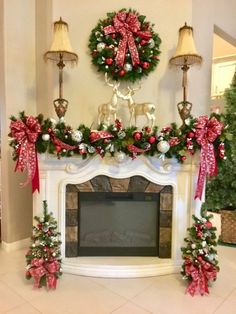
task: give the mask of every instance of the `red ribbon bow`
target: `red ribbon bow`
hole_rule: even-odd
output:
[[[199,266],[191,264],[193,263],[191,262],[185,262],[185,270],[186,274],[191,276],[192,280],[189,284],[186,290],[186,292],[190,293],[193,297],[196,292],[198,292],[202,295],[207,294],[209,293],[208,286],[208,281],[210,280],[212,281],[216,279],[217,274],[217,270],[215,266],[203,260],[201,260]]]
[[[16,139],[18,146],[17,150],[18,156],[17,162],[16,164],[15,171],[19,170],[23,171],[27,168],[28,174],[27,181],[23,185],[23,186],[27,185],[31,180],[32,184],[32,192],[34,193],[35,189],[39,191],[39,181],[38,162],[36,149],[35,144],[39,135],[41,132],[41,127],[37,119],[31,116],[26,117],[25,123],[21,120],[11,121],[10,127],[12,136]]]
[[[210,119],[206,116],[202,116],[198,118],[198,119],[195,125],[196,130],[195,135],[197,142],[201,147],[200,161],[200,165],[198,178],[197,187],[195,194],[195,199],[197,198],[201,199],[202,195],[203,188],[206,175],[212,176],[216,175],[218,170],[216,160],[213,143],[221,133],[224,126],[223,123],[219,122],[214,116]]]
[[[125,58],[127,44],[129,49],[131,56],[133,66],[137,65],[140,63],[138,51],[134,39],[133,34],[136,34],[143,38],[147,40],[153,37],[149,31],[140,31],[140,23],[136,15],[132,13],[120,12],[115,15],[113,19],[113,26],[111,25],[104,27],[104,34],[107,35],[111,33],[116,33],[116,32],[121,34],[122,38],[119,43],[116,58],[116,65],[123,67]]]

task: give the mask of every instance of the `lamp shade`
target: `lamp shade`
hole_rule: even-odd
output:
[[[60,20],[55,22],[54,25],[54,35],[53,42],[51,46],[50,50],[45,53],[45,58],[48,59],[55,61],[60,61],[61,56],[63,56],[63,61],[67,61],[76,62],[78,61],[78,57],[76,53],[73,50],[69,39],[68,32],[68,24],[65,22],[60,18]]]
[[[193,38],[193,28],[189,26],[185,23],[185,25],[179,29],[179,37],[177,46],[176,51],[172,58],[170,59],[170,63],[177,66],[190,65],[197,63],[201,63],[202,59],[202,58],[197,52]]]

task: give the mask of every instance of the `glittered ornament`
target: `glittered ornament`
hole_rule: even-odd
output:
[[[57,153],[59,153],[62,149],[62,147],[58,145],[56,145],[55,148]]]
[[[168,142],[164,140],[161,140],[157,145],[157,147],[158,151],[164,154],[170,149],[170,146]]]
[[[126,133],[122,130],[120,130],[117,134],[118,138],[120,139],[124,139],[126,135]]]
[[[81,131],[80,130],[76,130],[74,131],[73,131],[71,135],[73,141],[74,140],[76,142],[81,142],[83,138],[83,135]]]
[[[142,137],[142,133],[140,132],[134,132],[133,137],[136,141],[139,141]]]
[[[106,57],[105,62],[107,65],[111,65],[113,63],[113,59],[111,58],[107,58]]]
[[[43,134],[42,137],[43,141],[49,141],[50,137],[50,135],[48,134]]]
[[[187,135],[188,138],[194,138],[195,135],[194,132],[189,132]]]
[[[149,49],[150,47],[151,49],[155,47],[155,43],[153,39],[151,38],[148,42]]]
[[[150,63],[146,61],[142,63],[143,70],[144,69],[148,69],[150,65]]]
[[[124,152],[120,151],[118,152],[116,152],[115,155],[115,160],[119,163],[123,163],[124,162],[126,158],[126,154]]]
[[[155,143],[156,139],[156,137],[155,136],[151,136],[150,138],[149,136],[148,142],[151,144]]]
[[[126,74],[125,70],[121,69],[118,73],[120,77],[122,77]]]
[[[101,42],[97,44],[97,51],[100,52],[106,47],[106,44],[103,42]]]
[[[127,73],[128,72],[132,71],[133,68],[131,64],[129,63],[125,63],[124,65],[124,69]]]

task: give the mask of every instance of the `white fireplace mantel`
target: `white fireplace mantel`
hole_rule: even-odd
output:
[[[54,217],[58,222],[58,228],[61,233],[63,271],[67,272],[82,275],[102,277],[138,277],[153,276],[178,272],[182,263],[180,247],[183,245],[186,234],[186,230],[191,224],[191,218],[192,214],[198,214],[201,205],[201,201],[194,201],[194,194],[198,171],[197,158],[187,160],[184,164],[180,164],[174,159],[165,159],[164,161],[156,157],[150,157],[140,156],[134,160],[128,157],[121,163],[116,158],[108,157],[103,158],[97,156],[83,160],[80,158],[66,158],[58,160],[54,157],[41,154],[39,162],[40,182],[40,194],[34,196],[34,215],[38,216],[42,215],[42,201],[47,199],[49,211],[53,212]],[[99,175],[105,175],[114,178],[121,179],[139,175],[154,183],[161,185],[171,185],[173,189],[172,242],[172,253],[170,259],[163,259],[156,257],[79,257],[65,258],[65,206],[66,184],[79,184],[90,180]]]

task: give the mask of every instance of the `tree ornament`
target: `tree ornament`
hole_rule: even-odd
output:
[[[81,142],[83,138],[83,135],[81,131],[80,130],[76,130],[71,133],[72,140],[74,140],[76,142]]]
[[[148,138],[148,142],[151,144],[155,143],[156,139],[156,137],[154,136],[152,136]]]
[[[105,49],[106,45],[104,42],[99,42],[101,43],[98,43],[96,47],[98,52],[101,52]]]
[[[128,72],[132,71],[133,68],[131,64],[130,63],[126,63],[125,65],[124,63],[124,69],[127,73]]]
[[[106,57],[105,62],[107,65],[111,65],[113,63],[113,59],[111,58],[107,58]]]
[[[58,145],[56,145],[55,148],[57,153],[59,153],[62,149],[62,147]]]
[[[142,63],[143,70],[144,69],[148,69],[150,65],[150,63],[145,61],[145,62]]]
[[[147,75],[156,68],[159,62],[159,58],[149,58],[156,56],[156,57],[160,55],[160,51],[159,49],[161,41],[157,33],[154,32],[152,23],[146,22],[146,18],[144,15],[140,15],[136,10],[128,9],[123,9],[117,12],[107,13],[107,18],[103,20],[101,18],[91,33],[89,40],[89,46],[93,64],[97,66],[99,72],[108,72],[108,75],[114,80],[122,80],[134,82],[139,79],[141,79],[144,74],[141,68],[145,69],[145,75]],[[109,49],[112,44],[114,47],[113,62],[108,64],[101,57],[111,58]],[[147,63],[139,67],[144,59]],[[108,70],[103,64],[110,65]],[[97,54],[93,54],[96,49]],[[141,45],[142,50],[138,49]]]
[[[115,160],[119,163],[123,163],[126,159],[126,154],[124,152],[120,151],[119,151],[115,153]]]
[[[164,140],[161,140],[157,145],[157,147],[158,151],[164,154],[167,153],[170,148],[170,146],[168,142]]]
[[[43,134],[42,137],[43,141],[49,141],[50,139],[50,135],[48,134]]]
[[[124,69],[121,69],[118,73],[120,77],[126,76],[125,75],[126,73]]]
[[[134,132],[133,137],[135,140],[135,141],[139,141],[142,137],[142,132]]]
[[[119,131],[118,131],[117,135],[119,139],[124,139],[126,135],[125,131],[121,130]]]

